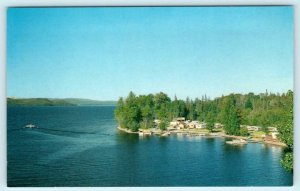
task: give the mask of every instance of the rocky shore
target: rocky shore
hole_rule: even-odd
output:
[[[230,135],[225,134],[223,131],[216,132],[200,131],[196,131],[192,129],[186,129],[167,131],[162,131],[159,129],[154,128],[152,129],[139,129],[139,131],[138,132],[134,132],[128,129],[119,127],[116,127],[121,131],[126,133],[133,134],[138,134],[141,136],[157,135],[164,136],[168,136],[171,134],[183,135],[190,136],[196,136],[215,137],[219,137],[230,138],[234,140],[245,140],[251,143],[261,143],[274,145],[279,146],[285,147],[287,146],[283,143],[278,141],[267,141],[261,138],[252,138],[240,136]]]

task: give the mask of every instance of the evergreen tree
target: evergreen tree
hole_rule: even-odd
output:
[[[212,132],[214,128],[215,120],[214,114],[211,112],[209,112],[206,118],[206,126],[209,131]]]
[[[293,171],[293,94],[290,90],[287,94],[288,100],[289,113],[288,111],[285,116],[283,121],[280,124],[278,129],[279,133],[279,136],[280,140],[284,142],[287,146],[287,147],[284,152],[285,152],[283,159],[281,161],[282,166],[289,171]]]
[[[235,96],[231,95],[225,100],[225,103],[223,113],[223,119],[224,129],[227,134],[235,135],[239,135],[240,129],[240,115],[236,107],[235,106],[236,102],[234,97]]]

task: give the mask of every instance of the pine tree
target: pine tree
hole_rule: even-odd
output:
[[[240,120],[241,118],[240,113],[237,109],[235,105],[236,103],[235,99],[233,95],[231,95],[225,99],[225,103],[223,111],[223,119],[224,129],[227,134],[238,135],[239,135],[240,129]]]

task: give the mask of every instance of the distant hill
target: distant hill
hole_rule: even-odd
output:
[[[33,98],[21,99],[7,98],[7,105],[11,106],[75,106],[74,104],[64,101],[66,100],[62,100],[56,99],[57,100],[52,100],[45,98]]]
[[[112,106],[116,105],[116,101],[102,101],[86,99],[74,98],[57,99],[55,98],[7,98],[7,105],[10,106]]]
[[[74,104],[80,106],[115,106],[117,102],[115,101],[103,101],[87,99],[75,98],[67,98],[63,99],[63,100],[69,103]]]

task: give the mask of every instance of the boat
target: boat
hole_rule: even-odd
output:
[[[28,129],[37,128],[37,126],[32,124],[29,124],[24,127],[26,128],[30,128]]]
[[[249,143],[243,139],[239,139],[239,141],[237,138],[236,140],[228,141],[226,141],[227,144],[238,145],[243,145]]]

